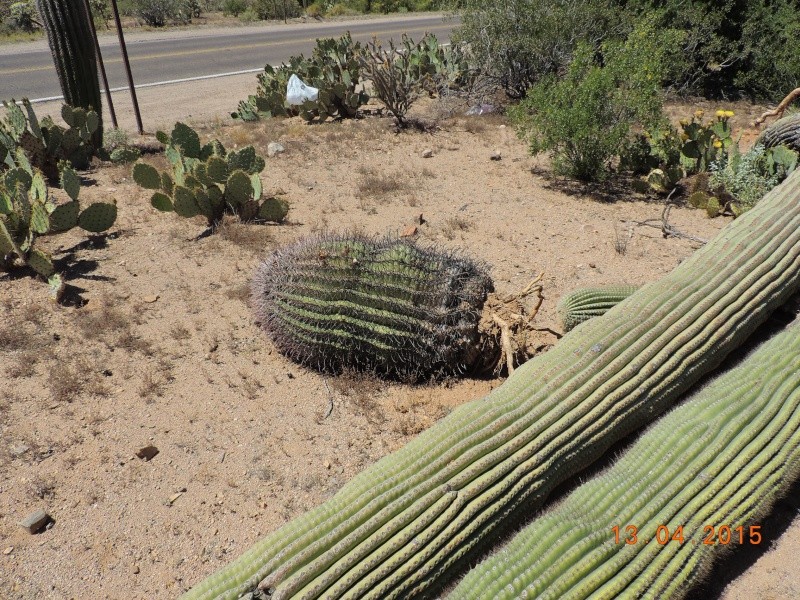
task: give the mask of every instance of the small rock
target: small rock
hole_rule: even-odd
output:
[[[139,574],[140,572],[140,567],[137,565],[133,565],[132,569],[131,569],[133,574]]]
[[[267,157],[273,157],[278,154],[285,152],[285,147],[278,142],[272,142],[268,144],[267,151]]]
[[[146,461],[149,461],[157,455],[159,454],[159,449],[153,445],[149,445],[139,449],[136,453],[137,457]]]
[[[490,154],[490,160],[495,161],[500,161],[502,157],[500,152],[496,150]]]
[[[421,155],[424,158],[431,158],[433,155],[433,150],[429,148],[423,151]]]
[[[156,294],[151,294],[153,295],[148,295],[143,297],[143,301],[146,303],[155,303],[159,298],[160,297]]]
[[[423,216],[423,213],[420,213],[417,218],[418,223],[421,225],[425,224],[426,222],[426,221]]]
[[[416,225],[411,225],[403,230],[403,231],[400,235],[400,237],[411,237],[417,234],[418,230]]]
[[[325,469],[330,469],[331,467],[331,462],[326,460],[323,465]]]
[[[12,456],[17,457],[22,455],[29,451],[30,447],[24,444],[13,446],[9,449]]]
[[[20,522],[20,526],[28,530],[29,534],[35,534],[41,530],[51,521],[51,517],[43,510],[37,510]]]
[[[171,506],[178,498],[182,496],[185,490],[177,492],[171,496],[170,497],[168,501]]]
[[[592,262],[590,264],[589,262],[589,267],[592,268],[596,268],[596,264]]]
[[[2,553],[5,555],[8,555],[12,553],[14,549],[13,545],[5,548],[4,549]]]

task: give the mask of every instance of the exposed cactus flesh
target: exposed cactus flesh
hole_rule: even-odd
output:
[[[796,324],[759,347],[748,359],[710,384],[654,425],[609,470],[579,487],[562,502],[517,534],[506,546],[472,570],[448,598],[453,600],[537,598],[582,599],[592,597],[681,598],[709,571],[715,558],[736,544],[769,543],[761,537],[759,523],[774,502],[800,474],[800,328]]]
[[[274,600],[293,597],[397,598],[417,595],[445,581],[454,566],[488,540],[493,540],[518,510],[535,511],[557,485],[600,457],[613,443],[654,419],[743,341],[800,287],[800,172],[795,172],[748,212],[728,225],[720,234],[658,282],[647,285],[603,315],[564,336],[552,350],[527,362],[486,398],[463,405],[402,448],[359,474],[332,498],[264,538],[242,556],[192,589],[184,598],[236,598],[260,585]]]
[[[639,286],[623,285],[610,286],[583,288],[574,291],[564,296],[558,304],[557,311],[562,322],[564,331],[569,331],[581,323],[593,317],[600,316],[635,292]]]
[[[259,321],[281,351],[298,361],[317,369],[336,372],[345,369],[365,370],[406,379],[471,370],[480,358],[479,333],[478,327],[483,304],[492,288],[491,280],[482,268],[463,257],[421,248],[404,239],[353,237],[324,235],[304,239],[274,253],[259,266],[252,287],[252,297]]]

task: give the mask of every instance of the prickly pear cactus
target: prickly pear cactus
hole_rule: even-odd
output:
[[[781,145],[787,146],[791,149],[800,152],[800,112],[798,112],[779,119],[764,130],[755,144],[762,144],[765,148],[769,148]]]
[[[602,315],[634,293],[638,288],[637,286],[623,285],[609,286],[582,288],[565,295],[558,304],[557,311],[562,322],[564,331],[568,332],[581,323],[594,317]]]
[[[330,38],[318,39],[311,57],[294,56],[286,63],[277,68],[267,65],[263,73],[259,74],[259,87],[256,94],[241,102],[233,117],[249,121],[276,116],[300,116],[308,121],[323,121],[329,118],[352,118],[356,116],[359,108],[368,102],[369,96],[362,86],[358,89],[361,78],[360,60],[364,53],[364,49],[359,42],[353,42],[349,32],[338,39]],[[308,101],[299,106],[291,106],[286,101],[286,89],[289,78],[294,73],[306,83],[320,90],[317,101]]]
[[[283,223],[288,213],[288,203],[271,198],[262,201],[262,186],[259,174],[265,167],[265,160],[258,155],[252,145],[237,151],[227,152],[223,145],[216,139],[202,146],[199,136],[193,129],[182,123],[177,123],[170,135],[159,131],[156,137],[166,146],[165,155],[171,165],[171,172],[159,172],[147,163],[139,162],[134,165],[133,178],[142,188],[155,190],[150,202],[154,208],[166,212],[174,212],[182,217],[190,218],[200,215],[205,217],[210,227],[215,228],[226,213],[238,215],[242,221],[257,220]]]
[[[98,233],[109,229],[116,220],[117,208],[115,203],[101,202],[92,204],[81,210],[78,200],[80,181],[76,172],[65,163],[61,163],[61,185],[69,198],[68,202],[58,203],[48,192],[45,178],[41,172],[32,168],[25,157],[23,150],[19,147],[16,163],[24,165],[12,168],[5,172],[0,180],[0,260],[4,268],[27,265],[43,277],[52,277],[55,272],[52,257],[46,252],[34,246],[39,237],[65,231],[77,226],[91,233]]]
[[[406,240],[324,235],[304,239],[273,254],[259,266],[252,285],[252,301],[260,324],[281,351],[299,362],[324,371],[355,369],[406,379],[418,379],[433,375],[458,373],[471,369],[480,359],[480,335],[478,327],[482,306],[492,288],[491,280],[482,268],[463,257],[421,248]]]
[[[48,115],[39,121],[27,97],[22,99],[22,109],[13,101],[2,101],[6,111],[6,118],[0,122],[0,169],[17,166],[17,148],[21,148],[32,166],[43,171],[50,181],[57,181],[59,174],[59,163],[64,160],[68,161],[72,167],[79,169],[86,168],[95,152],[92,140],[99,129],[99,116],[95,111],[63,105],[61,115],[68,128],[60,127]]]

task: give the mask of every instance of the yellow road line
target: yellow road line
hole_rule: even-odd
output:
[[[262,47],[267,47],[294,44],[301,42],[315,42],[318,37],[272,42],[268,41],[213,48],[198,49],[175,52],[164,52],[134,57],[132,62],[136,62],[183,56],[252,49]],[[39,71],[52,70],[53,65],[36,67],[11,69],[0,69],[0,75],[9,75]],[[369,34],[376,37],[406,32],[407,28],[378,31]],[[426,31],[453,29],[449,24],[425,28]],[[123,63],[121,57],[103,61],[107,64]]]

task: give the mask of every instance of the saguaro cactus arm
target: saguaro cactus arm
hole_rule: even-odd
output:
[[[762,542],[757,522],[800,473],[800,328],[796,324],[764,344],[742,364],[723,375],[657,423],[608,471],[581,486],[557,506],[517,534],[507,546],[472,570],[450,596],[451,600],[537,598],[583,599],[591,596],[676,599],[686,594],[728,545]]]
[[[463,405],[404,447],[358,475],[331,499],[255,544],[247,553],[187,593],[186,598],[235,598],[261,584],[274,598],[357,597],[386,598],[412,596],[440,582],[448,569],[493,533],[516,509],[536,510],[555,486],[598,458],[617,440],[653,420],[703,375],[714,368],[800,286],[800,175],[798,171],[662,280],[644,287],[601,317],[591,320],[566,336],[551,351],[526,363],[486,398]]]

